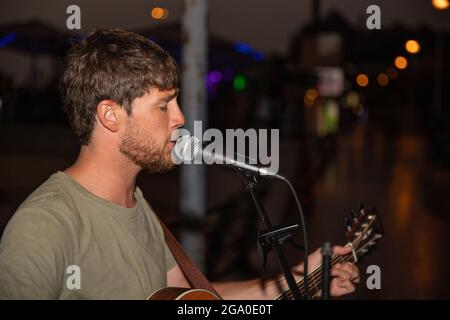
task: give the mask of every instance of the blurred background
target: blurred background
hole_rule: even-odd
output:
[[[68,167],[76,158],[79,148],[62,111],[57,87],[65,53],[70,45],[98,26],[118,27],[139,33],[162,46],[183,66],[182,73],[196,70],[185,48],[203,51],[202,81],[182,90],[180,101],[183,111],[197,119],[189,100],[182,92],[204,91],[201,118],[211,128],[280,129],[280,173],[292,181],[303,205],[311,250],[328,241],[336,245],[346,243],[344,219],[360,200],[369,208],[375,206],[380,213],[385,233],[375,252],[361,262],[362,283],[357,292],[345,299],[450,299],[450,260],[449,256],[450,206],[446,198],[450,193],[450,130],[449,115],[450,93],[450,9],[448,0],[352,1],[348,0],[146,1],[33,1],[17,0],[0,2],[0,234],[19,204],[54,172]],[[266,270],[261,267],[256,245],[257,235],[261,228],[252,202],[235,171],[217,166],[205,166],[192,184],[180,167],[165,175],[140,174],[139,185],[157,212],[180,239],[211,280],[245,279],[279,273],[275,257],[270,253]],[[296,223],[297,215],[294,201],[287,187],[275,181],[262,181],[260,193],[274,224]],[[367,265],[377,264],[381,270],[381,290],[368,290],[365,283]],[[81,30],[68,30],[67,6],[77,4],[81,12]],[[367,8],[375,3],[380,9],[381,29],[369,30]],[[300,261],[304,254],[287,245],[285,250],[291,263]],[[194,242],[182,234],[194,234]],[[201,15],[201,19],[192,19],[193,12]],[[197,33],[204,38],[187,37]],[[190,193],[181,192],[191,185]]]

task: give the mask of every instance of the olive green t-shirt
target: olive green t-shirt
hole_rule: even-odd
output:
[[[0,299],[145,299],[155,291],[167,285],[167,273],[176,263],[165,242],[162,228],[155,214],[144,198],[140,189],[136,187],[135,194],[137,205],[133,208],[125,208],[114,204],[98,197],[86,190],[77,182],[63,172],[57,172],[30,195],[14,214],[7,226],[0,242]]]

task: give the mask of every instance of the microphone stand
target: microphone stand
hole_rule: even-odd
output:
[[[329,242],[325,242],[321,250],[322,254],[323,265],[322,266],[322,299],[325,300],[329,300],[330,298],[330,291],[331,269],[331,259],[332,251]]]
[[[259,237],[259,242],[260,246],[263,250],[263,261],[265,261],[265,256],[268,250],[267,245],[271,245],[274,251],[289,288],[293,295],[295,300],[300,300],[301,296],[298,287],[283,251],[281,245],[283,242],[292,236],[291,230],[299,227],[297,224],[289,227],[273,228],[271,221],[262,203],[262,201],[256,189],[257,181],[255,174],[249,171],[238,168],[236,170],[242,178],[246,189],[250,194],[260,217],[263,225],[266,230],[263,235]]]

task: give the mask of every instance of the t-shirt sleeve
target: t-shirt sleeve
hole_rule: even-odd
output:
[[[0,299],[58,299],[59,291],[64,273],[64,255],[68,253],[64,249],[68,244],[68,236],[63,227],[62,221],[48,208],[19,208],[13,216],[5,230],[0,243]]]

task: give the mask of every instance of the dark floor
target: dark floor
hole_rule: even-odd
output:
[[[450,171],[433,166],[427,156],[427,143],[421,135],[411,132],[392,134],[375,126],[358,125],[352,133],[338,136],[335,152],[331,154],[325,169],[308,190],[298,190],[306,204],[305,211],[311,248],[318,248],[325,240],[337,244],[345,243],[343,219],[350,210],[356,207],[358,201],[363,201],[367,207],[376,206],[382,218],[385,234],[376,251],[362,262],[361,269],[363,281],[357,293],[349,298],[388,299],[411,299],[450,298],[450,270],[449,245],[446,239],[450,231],[450,206],[446,200],[450,192]],[[0,227],[4,225],[21,201],[52,173],[68,166],[75,158],[78,148],[69,130],[64,126],[15,125],[0,127],[0,144],[2,148],[0,155]],[[169,221],[175,221],[178,208],[178,175],[176,171],[164,176],[142,176],[139,181],[146,196],[156,209]],[[208,188],[208,208],[232,201],[239,203],[245,196],[241,183],[234,172],[219,168],[208,168],[208,179],[210,187],[221,180],[221,189],[214,193],[214,188]],[[296,141],[284,140],[281,144],[281,171],[294,180],[307,180],[309,176],[301,170],[302,153],[313,149],[303,149]],[[268,188],[265,198],[269,210],[276,218],[284,215],[287,202],[292,201],[287,191],[278,186]],[[369,290],[365,287],[366,267],[372,263],[381,267],[381,290]],[[246,238],[250,244],[235,243],[234,248],[254,248],[254,239],[252,234]],[[273,256],[269,262],[269,270],[276,270]],[[233,242],[233,234],[225,234],[227,242]],[[250,259],[255,263],[254,250]],[[228,257],[224,251],[222,257]]]

